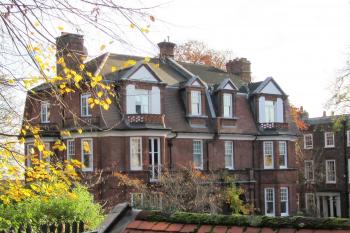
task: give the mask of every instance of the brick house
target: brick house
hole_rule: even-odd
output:
[[[159,42],[160,55],[146,63],[143,57],[106,53],[85,63],[87,69],[96,74],[101,74],[106,81],[113,82],[117,88],[118,98],[114,99],[108,111],[97,108],[90,109],[87,100],[91,93],[74,93],[66,96],[68,105],[65,110],[55,106],[55,100],[45,95],[49,90],[45,83],[33,89],[38,101],[26,101],[25,117],[42,128],[42,136],[49,147],[59,136],[59,129],[69,129],[72,135],[62,137],[67,146],[67,150],[65,154],[56,153],[63,158],[75,158],[84,162],[85,166],[82,172],[87,173],[102,169],[106,172],[121,171],[133,177],[139,177],[148,182],[157,182],[163,169],[175,170],[185,166],[193,166],[204,171],[224,171],[235,176],[237,182],[246,189],[245,198],[254,205],[258,213],[269,215],[292,215],[296,213],[296,191],[297,171],[295,157],[296,128],[291,119],[288,97],[272,77],[260,82],[251,82],[250,62],[244,58],[236,59],[227,63],[227,71],[204,65],[174,61],[174,42]],[[83,36],[74,34],[64,34],[57,38],[57,57],[63,56],[67,60],[71,59],[68,54],[84,58],[86,51],[83,44]],[[118,201],[134,199],[135,195],[126,191],[121,194],[112,175],[105,183],[97,188],[95,197],[99,200],[106,200],[113,196],[118,196]],[[78,121],[84,130],[82,134],[77,133],[76,122],[68,113],[67,108],[81,115]],[[120,66],[130,59],[138,61],[132,67],[111,71],[111,66]],[[90,153],[85,153],[82,148],[82,143],[88,143],[92,149]],[[26,150],[32,146],[28,135]],[[77,65],[68,63],[73,67]]]
[[[310,118],[303,119],[308,126],[308,129],[303,131],[300,140],[301,153],[300,170],[300,185],[299,189],[300,201],[300,209],[308,215],[323,217],[348,217],[348,211],[346,202],[348,202],[348,185],[349,181],[348,168],[350,165],[350,155],[349,151],[350,141],[350,131],[346,125],[345,130],[341,127],[334,127],[335,118],[344,117],[348,119],[349,115],[337,116],[326,116],[325,111],[322,117]]]

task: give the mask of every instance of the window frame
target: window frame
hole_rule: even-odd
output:
[[[279,151],[279,167],[280,169],[284,169],[288,168],[288,148],[287,141],[279,141],[278,143],[279,149],[278,147]],[[281,144],[284,144],[284,155],[283,155],[284,157],[285,165],[281,166],[280,163],[280,159],[282,155],[281,152]]]
[[[202,114],[202,95],[200,90],[191,90],[191,115],[194,116],[201,116]],[[195,106],[193,105],[198,105],[198,109],[196,111],[198,110],[198,112],[194,112],[194,109],[197,109],[193,107]],[[196,94],[198,102],[194,102],[195,98],[194,100],[194,94]]]
[[[268,123],[272,123],[276,122],[277,118],[276,101],[269,100],[265,100],[265,122]],[[269,119],[271,118],[271,116],[267,114],[271,112],[270,111],[266,111],[271,107],[272,107],[273,111],[273,119]],[[268,103],[272,103],[272,106],[269,106],[270,104],[266,104]],[[269,107],[268,109],[268,105]]]
[[[233,145],[233,141],[224,141],[224,152],[225,164],[225,168],[230,170],[234,170],[234,150],[233,152],[234,147]],[[227,156],[230,156],[231,160],[231,166],[227,166],[226,160]],[[228,151],[226,147],[228,145],[230,145],[231,153],[229,154],[227,153]]]
[[[313,134],[304,134],[304,149],[313,149]],[[311,138],[311,145],[307,145],[306,141],[307,142],[306,138],[309,137]]]
[[[73,158],[74,160],[75,154],[75,139],[67,139],[67,149],[66,156],[68,161],[72,160]],[[73,152],[72,154],[70,150],[71,146],[70,148],[70,143],[73,143]]]
[[[232,118],[233,116],[233,95],[230,93],[223,93],[223,117],[226,118]],[[228,113],[226,112],[225,111],[226,108],[228,108]],[[229,103],[226,103],[226,101],[228,101],[229,99]]]
[[[326,165],[325,170],[326,168],[326,183],[329,184],[336,184],[337,180],[336,169],[336,160],[325,160]],[[332,162],[334,165],[334,182],[333,180],[329,180],[329,176],[330,174],[328,173],[329,169],[329,162]]]
[[[266,187],[268,188],[264,188],[264,198],[265,214],[267,216],[275,216],[276,213],[275,208],[275,189],[272,187]],[[267,213],[267,210],[268,202],[272,202],[273,206],[273,213]],[[272,194],[273,200],[271,201],[267,201],[267,192],[268,190],[272,190]]]
[[[311,207],[314,212],[316,205],[316,203],[315,194],[313,193],[305,193],[305,209],[310,211]],[[311,206],[313,207],[309,206],[309,202],[308,200],[309,198],[307,197],[312,196],[313,202],[313,206]]]
[[[314,180],[314,161],[312,160],[305,160],[304,163],[304,177],[307,182],[313,182]],[[312,175],[312,179],[309,179],[308,176],[305,175],[310,173],[307,172],[307,168],[306,163],[310,163],[309,162],[311,163],[311,169]]]
[[[192,148],[193,164],[194,168],[197,169],[203,170],[203,162],[204,164],[203,159],[203,140],[193,140],[192,144]],[[201,162],[200,166],[195,166],[195,157],[196,155],[200,155],[200,163]],[[195,153],[195,143],[198,142],[200,143],[200,154],[199,153]]]
[[[282,202],[286,202],[286,212],[282,212],[281,210],[281,216],[289,216],[289,191],[288,187],[280,187],[280,204],[281,206]],[[282,190],[286,190],[286,200],[282,200]]]
[[[350,130],[347,130],[347,146],[350,147]]]
[[[40,122],[43,123],[50,123],[50,102],[48,101],[42,101],[40,107]],[[45,119],[43,119],[43,115],[45,115]],[[45,112],[45,114],[42,113]],[[46,111],[43,111],[44,110]]]
[[[264,141],[263,144],[263,149],[264,169],[273,169],[274,167],[274,145],[273,141]],[[267,166],[265,162],[266,162],[266,156],[270,155],[265,153],[266,151],[265,149],[267,144],[271,144],[271,159],[272,161],[271,166]]]
[[[82,169],[82,171],[86,172],[93,171],[94,167],[94,161],[93,144],[93,138],[82,138],[81,141],[81,161],[84,166]],[[91,154],[91,158],[90,163],[91,166],[87,167],[85,166],[84,161],[84,156],[86,155],[83,147],[84,141],[89,141],[92,143],[88,145],[90,146],[90,151],[88,155]]]
[[[91,98],[91,93],[83,93],[82,95],[81,93],[80,100],[80,111],[81,117],[91,117],[92,115],[90,111],[90,108],[88,99]],[[83,111],[83,99],[86,99],[86,115]]]
[[[334,148],[335,146],[335,141],[334,132],[331,132],[329,131],[324,133],[324,138],[325,148]],[[333,145],[328,145],[327,138],[327,134],[332,134]]]
[[[151,114],[151,108],[152,103],[151,98],[152,94],[150,90],[144,89],[135,89],[135,103],[134,101],[135,107],[135,113],[138,114]],[[140,112],[137,111],[137,106],[140,105]],[[147,107],[146,105],[142,105],[146,102],[147,102]],[[146,100],[148,101],[143,101]],[[141,104],[136,104],[139,103]],[[143,99],[144,98],[146,99]]]
[[[142,158],[143,160],[142,149],[142,137],[130,137],[130,142],[129,140],[130,146],[129,145],[130,153],[129,151],[130,166],[130,170],[133,171],[142,171],[143,169],[143,163]],[[132,157],[133,155],[133,151],[132,149],[133,145],[132,144],[133,140],[138,140],[139,144],[139,152],[140,165],[138,166],[133,165],[132,161],[133,161]]]

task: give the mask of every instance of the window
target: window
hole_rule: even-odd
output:
[[[270,169],[274,167],[273,156],[273,142],[271,141],[265,141],[263,144],[264,162],[264,168],[266,169]]]
[[[82,149],[81,160],[84,166],[82,169],[84,171],[93,171],[93,140],[91,139],[82,139],[81,142],[81,147]]]
[[[348,130],[347,133],[347,146],[350,146],[350,130]]]
[[[41,123],[49,123],[50,111],[50,103],[46,101],[41,103],[41,115],[40,113],[41,119]]]
[[[32,157],[34,157],[35,153],[34,145],[32,144],[27,144],[26,149],[26,154],[27,158],[26,159],[26,163],[27,167],[31,167],[32,165]]]
[[[87,94],[82,94],[81,97],[81,115],[82,117],[91,116],[89,105],[89,101],[88,100],[91,96],[91,94],[89,93],[85,93]]]
[[[312,212],[314,211],[316,206],[315,201],[315,197],[314,193],[306,193],[305,196],[305,208],[307,212]]]
[[[326,183],[336,183],[336,169],[335,160],[326,160]]]
[[[191,115],[193,115],[197,116],[202,114],[201,111],[201,92],[199,91],[191,91]]]
[[[313,160],[306,160],[304,161],[305,171],[305,180],[308,181],[313,181],[314,179],[314,171]]]
[[[313,147],[313,135],[311,134],[305,134],[304,137],[304,149],[312,149]]]
[[[234,169],[233,151],[233,142],[231,141],[225,141],[225,168],[230,169]]]
[[[324,134],[325,140],[325,147],[327,148],[334,147],[334,133],[332,132],[325,132],[325,136]]]
[[[74,159],[75,155],[75,143],[74,139],[71,139],[67,140],[67,160],[69,160]]]
[[[130,140],[130,169],[133,170],[142,170],[142,138],[140,137],[131,137]]]
[[[282,168],[287,168],[287,145],[286,141],[279,141],[279,156],[280,154],[279,161],[279,167]]]
[[[135,112],[138,114],[147,114],[151,112],[150,109],[150,92],[149,90],[139,89],[135,89]]]
[[[288,216],[289,214],[288,197],[288,188],[286,187],[281,187],[280,190],[280,206],[281,216]]]
[[[276,116],[276,111],[275,102],[273,101],[265,101],[265,121],[268,122],[275,122]]]
[[[275,204],[274,189],[272,188],[265,188],[264,192],[265,194],[265,215],[270,216],[275,216]]]
[[[232,118],[233,114],[232,107],[232,94],[230,94],[224,93],[223,96],[223,116],[228,118]]]
[[[193,163],[195,168],[199,169],[203,169],[203,151],[202,140],[194,140],[193,143]]]

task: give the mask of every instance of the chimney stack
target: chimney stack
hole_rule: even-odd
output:
[[[326,111],[323,111],[323,117],[324,117],[328,116],[326,115]]]
[[[233,60],[231,60],[227,63],[226,64],[226,69],[228,73],[240,76],[241,80],[245,82],[246,83],[250,83],[251,81],[251,69],[250,67],[251,63],[245,58],[237,58]]]
[[[87,50],[84,46],[84,42],[83,35],[62,32],[61,36],[56,38],[56,59],[58,60],[62,57],[67,68],[75,70],[78,70],[80,63],[81,65],[86,58],[87,56]],[[62,72],[63,68],[62,64],[57,64],[57,74],[62,75]]]
[[[173,58],[174,58],[174,49],[176,45],[177,44],[168,41],[168,42],[165,41],[163,42],[158,43],[158,46],[160,51],[160,55],[159,55],[161,59],[168,57]]]

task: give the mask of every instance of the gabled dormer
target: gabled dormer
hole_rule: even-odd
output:
[[[191,78],[185,83],[184,83],[183,87],[185,91],[185,98],[186,116],[189,117],[205,117],[207,116],[206,111],[206,103],[205,92],[206,88],[205,83],[197,76],[195,76]]]
[[[285,108],[287,96],[273,78],[269,77],[262,82],[253,83],[249,84],[250,93],[253,102],[252,106],[255,113],[255,117],[258,124],[261,129],[285,129],[289,126],[286,122],[285,115],[286,110]]]
[[[217,116],[221,118],[233,119],[236,115],[235,109],[236,103],[236,96],[238,89],[234,83],[233,84],[232,80],[227,78],[228,79],[225,79],[215,88],[214,93],[214,97],[216,101],[217,111]]]

